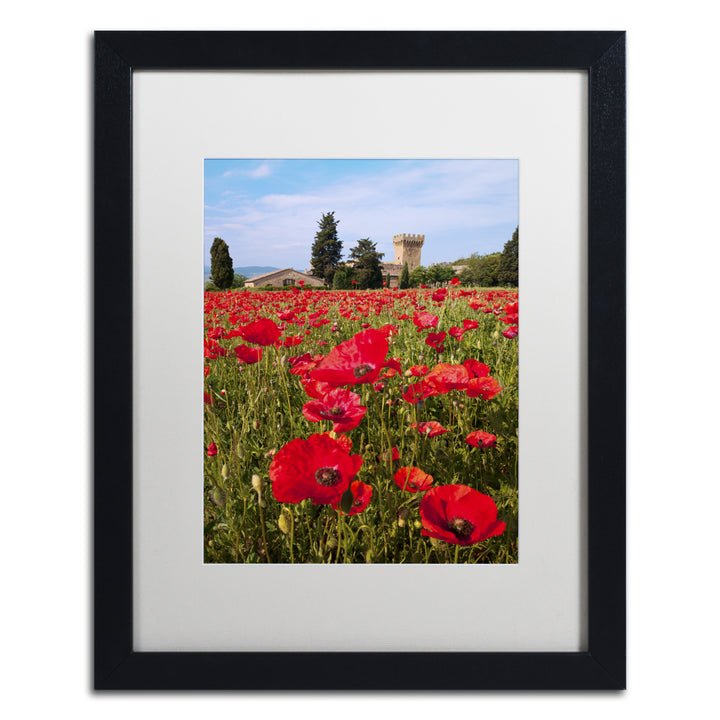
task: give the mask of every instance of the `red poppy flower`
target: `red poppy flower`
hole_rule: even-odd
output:
[[[451,285],[455,286],[460,284],[461,281],[460,281],[458,277],[453,277],[450,281],[450,285]]]
[[[338,502],[347,489],[362,465],[361,455],[350,455],[338,441],[325,434],[313,434],[307,439],[298,438],[291,441],[280,449],[273,459],[269,471],[273,495],[278,502],[296,503],[309,498],[314,504],[330,504]]]
[[[481,448],[482,449],[495,446],[497,437],[493,434],[482,431],[474,431],[467,435],[466,440],[467,444],[472,446]]]
[[[412,423],[410,427],[415,429],[423,435],[431,438],[449,432],[449,430],[441,426],[440,422],[432,421],[427,421],[429,422]]]
[[[400,459],[400,455],[397,447],[395,445],[392,449],[378,455],[378,460],[382,462],[389,462],[396,461]]]
[[[420,287],[422,289],[427,289],[428,287],[429,286],[425,284],[421,284]]]
[[[218,454],[218,450],[215,441],[211,442],[207,449],[207,456],[212,457],[217,455]]]
[[[446,363],[440,363],[434,367],[424,379],[425,384],[439,393],[446,393],[452,390],[464,390],[471,376],[467,368],[463,365],[454,365]]]
[[[477,321],[467,319],[463,319],[463,329],[466,331],[478,328],[479,325]]]
[[[432,299],[437,302],[441,302],[445,300],[447,296],[448,292],[446,288],[442,288],[435,291],[432,295]]]
[[[272,345],[277,341],[281,334],[281,330],[275,322],[267,318],[259,318],[240,328],[241,334],[245,341],[254,344],[265,346]]]
[[[227,338],[228,334],[224,327],[215,327],[208,330],[206,334],[208,338],[216,340],[224,338]]]
[[[287,347],[291,347],[295,346],[299,344],[303,341],[304,337],[302,335],[294,336],[290,335],[285,337],[282,342],[282,346]]]
[[[349,431],[358,426],[368,409],[360,404],[360,396],[344,388],[335,388],[321,398],[305,403],[302,409],[303,416],[310,421],[317,422],[328,420],[333,421],[333,432],[340,433]]]
[[[320,400],[329,392],[334,389],[334,386],[330,384],[313,380],[302,380],[301,382],[306,393],[309,397]]]
[[[429,489],[434,481],[433,477],[417,467],[403,467],[396,472],[393,479],[400,488],[414,493],[423,492]]]
[[[487,401],[496,395],[504,389],[493,377],[483,377],[481,378],[473,378],[468,381],[466,388],[466,392],[469,397],[481,397]]]
[[[437,390],[429,386],[424,380],[409,385],[405,391],[402,394],[403,399],[412,404],[415,404],[419,401],[439,394]]]
[[[346,435],[338,435],[333,438],[331,433],[329,431],[321,434],[336,441],[336,443],[344,450],[349,453],[352,448],[352,440]]]
[[[474,359],[469,359],[463,362],[463,366],[467,369],[470,375],[470,378],[474,378],[485,377],[489,375],[490,370],[489,366]]]
[[[439,353],[444,352],[444,347],[443,342],[446,336],[446,332],[444,331],[438,333],[428,333],[425,342],[428,345],[434,348]]]
[[[234,351],[239,361],[246,364],[255,364],[262,358],[262,348],[251,348],[246,345],[240,345],[234,348]]]
[[[309,372],[317,367],[324,358],[324,355],[319,355],[311,356],[309,352],[302,355],[288,358],[289,371],[291,374],[298,375],[304,378],[309,378]]]
[[[490,537],[502,534],[507,526],[504,522],[497,520],[497,508],[493,499],[468,486],[459,484],[433,487],[426,492],[421,501],[419,510],[423,528],[422,535],[436,538],[452,544],[469,545],[484,541]]]
[[[367,329],[355,335],[351,338],[333,348],[316,369],[310,372],[311,378],[337,386],[343,386],[376,382],[381,371],[386,364],[385,360],[389,347],[388,342],[383,332],[375,329]]]
[[[411,374],[416,377],[421,377],[427,374],[429,368],[425,365],[415,365],[408,368]]]
[[[439,317],[430,313],[424,312],[416,312],[413,316],[413,322],[419,330],[432,328],[436,327],[439,321]]]
[[[518,326],[511,326],[502,333],[505,338],[512,339],[518,337]]]
[[[353,501],[347,515],[355,515],[365,510],[370,502],[372,494],[372,486],[357,480],[351,483],[350,487],[353,497]],[[332,504],[333,509],[340,510],[340,501]]]
[[[463,337],[465,330],[459,327],[454,326],[450,328],[449,333],[452,337],[459,341],[461,341]]]

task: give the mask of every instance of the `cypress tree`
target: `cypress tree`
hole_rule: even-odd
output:
[[[219,289],[224,290],[230,288],[234,280],[233,262],[230,256],[228,245],[221,238],[215,237],[210,251],[211,259],[211,280]]]
[[[399,279],[399,285],[398,285],[400,289],[407,289],[410,285],[410,276],[408,264],[409,263],[405,262]]]
[[[333,210],[327,214],[323,214],[322,219],[318,222],[319,228],[312,246],[311,267],[314,276],[324,278],[327,284],[332,287],[334,275],[339,265],[342,255],[342,243],[338,237],[337,226],[340,222],[335,219]]]

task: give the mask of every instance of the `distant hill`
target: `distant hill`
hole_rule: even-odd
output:
[[[247,266],[243,267],[234,267],[233,269],[235,274],[240,274],[249,279],[256,276],[277,270],[280,268],[267,266]],[[207,281],[210,277],[211,269],[208,265],[204,267],[205,280]]]

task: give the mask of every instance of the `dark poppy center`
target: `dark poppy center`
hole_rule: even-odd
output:
[[[462,518],[456,518],[448,523],[448,529],[459,538],[465,538],[470,536],[475,526],[467,520]]]
[[[353,373],[356,378],[360,378],[364,376],[370,372],[374,368],[370,365],[365,363],[358,366],[354,368]]]
[[[328,467],[323,467],[316,471],[315,476],[316,480],[320,485],[328,487],[334,486],[339,482],[341,477],[340,473],[336,468]]]
[[[329,415],[333,416],[337,416],[342,414],[343,412],[343,408],[338,406],[331,408],[328,412]]]

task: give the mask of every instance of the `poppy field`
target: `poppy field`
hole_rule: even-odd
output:
[[[399,290],[339,291],[296,288],[278,291],[205,292],[204,493],[204,558],[207,563],[514,563],[518,562],[518,290],[462,288],[454,279],[448,287]]]

